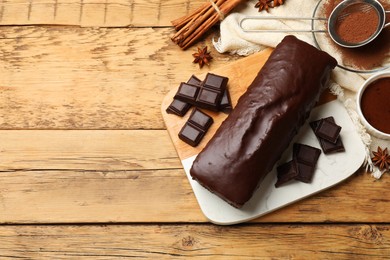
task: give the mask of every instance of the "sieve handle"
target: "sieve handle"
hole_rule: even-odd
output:
[[[384,28],[388,26],[390,26],[390,22],[389,22],[385,24],[384,27]],[[385,14],[390,14],[390,11],[385,11]],[[385,17],[386,19],[386,16]]]
[[[278,29],[263,30],[261,29],[245,29],[243,26],[243,22],[247,20],[322,20],[327,21],[327,19],[326,18],[322,18],[312,17],[311,18],[307,17],[300,17],[280,16],[260,16],[262,17],[256,16],[247,16],[243,18],[242,18],[239,23],[239,27],[244,31],[242,32],[277,32],[275,33],[282,32],[328,32],[325,30],[316,30],[312,29],[304,30],[298,30],[290,29],[292,30]]]

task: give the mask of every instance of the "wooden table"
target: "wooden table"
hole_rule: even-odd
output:
[[[200,258],[257,258],[349,259],[384,258],[390,255],[390,209],[389,191],[390,179],[386,174],[379,182],[361,170],[345,182],[331,189],[248,223],[234,226],[217,226],[209,223],[201,212],[164,125],[160,111],[160,105],[165,94],[190,75],[204,73],[242,58],[237,56],[219,54],[211,47],[210,38],[217,36],[218,28],[214,29],[206,38],[186,51],[181,51],[168,37],[174,32],[169,22],[205,2],[201,0],[146,1],[142,0],[16,0],[0,2],[0,67],[0,223],[0,258],[81,258],[102,259],[134,257],[159,259],[196,256]],[[200,70],[192,61],[192,54],[197,47],[210,46],[214,58],[210,66]]]

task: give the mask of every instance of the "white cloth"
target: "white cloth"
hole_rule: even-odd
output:
[[[216,41],[213,40],[213,44],[216,50],[221,53],[226,52],[245,56],[252,54],[268,47],[274,47],[288,34],[292,34],[304,41],[314,45],[314,40],[310,32],[288,33],[244,32],[240,26],[240,21],[247,16],[282,16],[305,17],[312,17],[315,8],[319,0],[286,0],[284,5],[274,8],[270,8],[269,13],[265,11],[259,13],[257,8],[254,7],[258,0],[247,1],[237,7],[233,13],[229,14],[220,24],[220,38]],[[356,112],[355,99],[356,93],[365,80],[371,74],[360,74],[347,71],[337,67],[333,72],[332,78],[335,83],[333,83],[331,89],[345,105],[350,113],[352,119],[355,123],[364,143],[366,144],[367,150],[367,158],[366,162],[367,170],[372,171],[372,175],[376,178],[380,178],[383,173],[373,166],[370,159],[372,150],[376,151],[378,145],[384,148],[388,147],[390,150],[390,142],[373,137],[367,134],[364,128],[360,123]],[[311,30],[311,20],[246,20],[243,26],[248,29],[260,29],[262,30],[279,29]]]

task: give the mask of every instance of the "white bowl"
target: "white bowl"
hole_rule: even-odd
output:
[[[367,87],[368,86],[373,82],[381,78],[385,78],[390,77],[390,71],[386,71],[384,72],[378,73],[368,78],[360,88],[358,92],[356,102],[357,100],[357,111],[360,117],[361,121],[366,128],[369,133],[378,138],[386,140],[390,140],[390,134],[382,132],[371,125],[365,118],[362,112],[361,105],[361,99],[364,92]]]

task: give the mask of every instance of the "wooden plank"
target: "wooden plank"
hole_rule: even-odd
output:
[[[104,130],[100,131],[24,130],[2,130],[0,134],[2,138],[0,145],[0,223],[66,223],[151,222],[155,223],[186,222],[207,222],[198,205],[166,131],[124,131],[118,130],[114,131]],[[257,222],[322,222],[326,221],[337,222],[387,222],[390,218],[389,201],[383,194],[387,193],[390,181],[387,175],[377,182],[367,174],[359,174],[353,176],[347,181],[329,190],[255,220]]]
[[[161,115],[160,108],[163,97],[171,89],[177,87],[180,82],[185,80],[195,73],[204,73],[210,69],[225,65],[239,57],[219,54],[212,49],[214,59],[210,67],[205,67],[201,70],[194,64],[192,55],[197,46],[210,45],[210,37],[187,51],[182,51],[169,40],[170,28],[156,29],[150,28],[132,29],[83,28],[69,27],[2,27],[0,46],[2,61],[0,65],[0,129],[160,129],[165,128]]]
[[[151,26],[171,26],[170,21],[180,17],[195,9],[205,2],[204,0],[163,0],[155,0],[151,1],[137,0],[32,0],[4,0],[0,2],[0,25],[66,25],[89,26],[114,27]]]
[[[150,170],[151,169],[175,169],[182,168],[175,151],[170,141],[167,133],[163,130],[134,131],[116,130],[108,131],[90,130],[86,131],[68,130],[4,130],[0,132],[2,140],[0,143],[1,171],[35,170],[96,171],[101,171],[105,172],[114,171]]]
[[[137,225],[79,226],[0,226],[0,258],[15,257],[25,258],[76,259],[87,257],[94,259],[132,258],[172,259],[196,257],[196,259],[341,259],[387,259],[390,254],[390,226],[386,224],[370,225],[248,225],[232,227],[221,227],[210,225]]]

